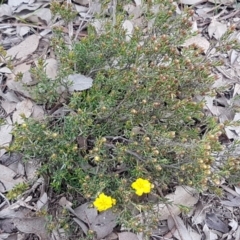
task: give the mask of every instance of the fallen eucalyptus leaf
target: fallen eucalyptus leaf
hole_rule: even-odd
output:
[[[39,42],[39,36],[38,36],[34,34],[28,37],[23,41],[19,44],[13,47],[8,50],[7,51],[7,56],[9,56],[13,58],[20,59],[27,56],[31,54],[37,49]]]
[[[181,5],[182,4],[191,5],[197,4],[202,2],[202,0],[180,0]]]
[[[198,201],[199,196],[198,192],[194,189],[190,187],[184,186],[177,186],[175,192],[167,195],[165,197],[169,202],[170,203],[169,207],[174,215],[179,215],[181,212],[179,205],[183,205],[187,207],[193,207]],[[153,207],[154,212],[158,215],[158,219],[161,220],[166,220],[170,214],[166,204],[158,204]]]
[[[0,192],[6,192],[12,189],[16,184],[24,182],[22,178],[13,178],[16,176],[16,172],[13,171],[9,168],[5,166],[0,164],[1,171],[0,172],[0,182],[1,180],[0,188]]]
[[[24,233],[33,233],[40,237],[41,240],[44,240],[49,239],[48,234],[46,228],[46,224],[47,224],[46,220],[42,217],[32,217],[27,218],[23,218],[19,219],[20,218],[13,219],[14,224],[18,229],[20,231]]]
[[[9,146],[12,140],[12,136],[11,132],[13,127],[10,125],[7,124],[5,125],[0,126],[0,147],[5,147]],[[1,149],[0,150],[0,157],[7,151],[3,148]],[[2,186],[1,185],[0,183],[0,190]]]
[[[21,115],[23,115],[23,113],[26,118],[30,117],[33,111],[33,104],[31,100],[27,99],[21,102],[17,103],[16,107],[16,111],[13,114],[13,122],[15,123],[22,124],[24,121]]]
[[[88,89],[92,87],[92,82],[93,82],[92,78],[84,76],[85,75],[77,74],[72,74],[74,75],[69,75],[67,80],[71,82],[72,83],[68,88],[69,92],[80,91],[82,91]]]
[[[181,218],[173,215],[168,217],[168,226],[171,231],[172,232],[173,232],[174,237],[178,239],[179,240],[192,240],[191,236],[190,235]],[[173,229],[175,226],[175,231],[173,231]]]
[[[213,229],[221,232],[226,233],[229,231],[228,226],[227,224],[222,221],[222,220],[217,217],[215,213],[206,213],[206,217],[205,221],[208,227],[212,228]]]
[[[213,18],[212,21],[208,27],[208,33],[211,39],[213,37],[217,40],[218,40],[226,33],[227,29],[227,25],[217,21],[217,20]]]
[[[136,234],[135,234],[131,232],[120,232],[122,233],[118,233],[118,239],[121,240],[139,240],[139,239]]]

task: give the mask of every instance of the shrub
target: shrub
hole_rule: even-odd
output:
[[[210,69],[215,65],[203,55],[203,50],[196,45],[181,47],[187,37],[192,35],[190,29],[191,23],[188,19],[192,12],[191,8],[186,10],[184,15],[175,15],[175,6],[169,1],[162,1],[158,15],[151,12],[150,5],[144,14],[146,18],[154,20],[153,27],[145,32],[140,28],[136,28],[130,40],[126,42],[126,31],[122,28],[123,14],[117,15],[117,21],[115,27],[110,23],[105,25],[105,32],[99,36],[90,25],[88,36],[72,46],[73,50],[69,50],[62,42],[61,34],[56,35],[54,41],[59,62],[70,69],[92,77],[94,81],[92,88],[86,91],[74,93],[68,101],[69,114],[61,118],[48,118],[43,122],[37,122],[31,119],[26,119],[24,124],[15,127],[14,133],[15,139],[14,143],[9,150],[23,152],[26,160],[35,159],[42,163],[39,173],[51,178],[51,185],[58,193],[67,191],[80,194],[88,201],[92,202],[103,192],[117,201],[114,209],[119,212],[119,221],[133,229],[138,230],[131,220],[133,212],[128,206],[144,199],[137,198],[131,186],[136,179],[143,179],[164,189],[171,185],[182,184],[189,185],[201,190],[210,185],[217,186],[222,175],[226,173],[226,165],[216,170],[214,163],[215,159],[212,154],[221,150],[221,145],[218,139],[222,132],[224,125],[218,123],[216,119],[205,115],[203,111],[204,102],[193,101],[195,96],[210,93],[209,86],[215,81]],[[145,201],[146,209],[152,203]],[[153,187],[150,194],[156,194]],[[233,170],[238,171],[238,167]]]

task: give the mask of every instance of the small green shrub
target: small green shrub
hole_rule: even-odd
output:
[[[147,19],[155,19],[152,29],[144,33],[142,28],[135,29],[130,41],[126,41],[126,33],[122,27],[123,15],[117,15],[117,25],[106,24],[104,33],[98,36],[93,28],[89,25],[89,35],[74,45],[72,50],[66,47],[59,32],[53,41],[58,59],[63,68],[90,76],[94,79],[93,87],[86,91],[74,93],[69,99],[68,106],[71,110],[69,114],[61,118],[56,119],[48,118],[43,122],[37,122],[31,119],[26,119],[24,124],[15,127],[14,133],[15,141],[8,151],[19,151],[23,153],[26,160],[35,159],[41,162],[40,174],[50,177],[52,187],[59,192],[67,191],[80,194],[88,201],[93,201],[102,191],[117,200],[114,209],[119,212],[119,221],[135,231],[144,230],[144,226],[136,226],[136,221],[132,220],[133,211],[139,209],[138,203],[142,204],[141,209],[150,209],[152,203],[136,196],[130,185],[138,178],[146,179],[164,189],[170,185],[183,184],[191,186],[201,190],[208,186],[218,186],[221,176],[226,176],[226,170],[230,174],[239,170],[239,166],[235,164],[231,169],[227,163],[219,168],[215,167],[215,159],[212,153],[222,150],[219,140],[224,124],[218,124],[215,118],[206,116],[203,112],[204,102],[194,102],[194,96],[199,95],[210,94],[209,87],[214,80],[211,69],[215,63],[206,58],[202,49],[195,45],[187,47],[181,47],[187,37],[192,35],[190,31],[191,24],[188,19],[192,13],[192,9],[186,9],[185,14],[174,16],[175,6],[169,1],[161,1],[160,12],[156,15],[151,12],[149,7],[144,14]],[[157,195],[153,187],[151,194]]]

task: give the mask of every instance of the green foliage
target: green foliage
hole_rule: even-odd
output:
[[[14,200],[16,199],[23,193],[28,189],[29,185],[26,183],[18,183],[20,184],[16,184],[12,190],[7,193],[7,198],[10,200]]]
[[[77,15],[77,12],[73,10],[72,5],[66,1],[63,1],[63,3],[61,3],[58,1],[53,0],[51,4],[51,10],[54,15],[58,15],[64,20],[68,23],[69,22],[73,20],[74,20]]]
[[[138,204],[141,199],[137,200],[131,185],[137,178],[144,178],[164,189],[171,184],[186,184],[201,190],[208,185],[213,185],[217,186],[222,175],[231,170],[232,163],[230,160],[220,168],[216,168],[213,153],[221,150],[221,145],[218,139],[222,132],[223,124],[218,124],[215,118],[206,116],[203,112],[203,102],[194,102],[194,96],[209,93],[209,87],[214,80],[211,70],[214,63],[210,62],[203,54],[203,50],[196,45],[181,47],[186,38],[192,35],[190,31],[191,24],[187,19],[192,13],[192,9],[187,9],[184,16],[180,15],[174,16],[175,6],[168,1],[161,1],[160,11],[156,16],[151,12],[149,7],[144,14],[150,20],[155,18],[152,29],[144,33],[142,29],[135,29],[130,41],[126,41],[126,32],[122,27],[123,16],[118,14],[116,25],[106,24],[104,33],[100,35],[96,34],[94,29],[89,26],[89,35],[73,46],[73,50],[69,50],[61,37],[61,30],[57,29],[56,36],[53,40],[53,45],[63,71],[59,76],[65,75],[73,70],[92,77],[94,81],[93,87],[87,91],[74,93],[69,99],[68,107],[72,110],[67,116],[57,119],[47,119],[42,123],[27,119],[24,124],[15,127],[14,133],[15,141],[9,150],[23,152],[26,160],[35,159],[43,163],[39,171],[42,175],[51,177],[51,185],[57,192],[65,192],[67,187],[69,192],[82,195],[87,201],[93,201],[100,192],[104,192],[117,200],[116,208],[120,215],[120,221],[136,231],[145,230],[131,220],[133,211],[139,208]],[[45,93],[49,95],[48,84],[44,79],[43,68],[34,70],[45,87]],[[151,209],[151,202],[142,202],[141,209]],[[235,172],[240,168],[233,164]],[[50,91],[55,91],[54,84]],[[156,195],[154,188],[151,194]],[[135,206],[132,211],[129,206]]]

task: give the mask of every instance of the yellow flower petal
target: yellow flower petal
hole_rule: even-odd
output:
[[[144,193],[150,193],[152,186],[152,184],[147,180],[140,178],[139,178],[134,182],[133,182],[131,186],[132,186],[132,188],[136,190],[136,194],[140,196]]]
[[[96,199],[93,203],[94,206],[99,212],[104,211],[110,208],[114,205],[116,204],[116,199],[112,198],[111,197],[106,195],[103,193],[101,193]]]

